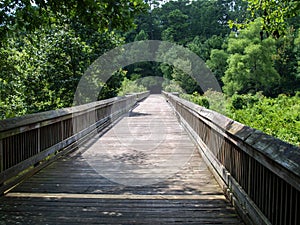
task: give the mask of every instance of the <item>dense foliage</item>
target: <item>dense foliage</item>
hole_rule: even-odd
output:
[[[69,106],[73,104],[73,97],[79,80],[91,63],[105,52],[126,42],[148,40],[161,40],[175,43],[184,46],[199,56],[213,72],[225,94],[217,94],[212,92],[204,93],[197,82],[177,67],[190,68],[192,63],[185,57],[179,56],[173,48],[162,54],[174,63],[173,67],[165,63],[141,62],[121,68],[105,83],[100,80],[95,81],[100,88],[99,99],[105,98],[149,88],[186,93],[185,97],[197,103],[216,110],[242,122],[293,143],[299,144],[299,99],[296,95],[300,90],[300,5],[298,0],[280,0],[276,1],[262,0],[200,0],[192,1],[186,0],[168,1],[163,5],[162,1],[150,0],[79,1],[71,0],[54,1],[39,0],[5,0],[0,2],[0,119],[35,112]],[[158,76],[162,79],[156,79],[152,76]]]
[[[232,107],[229,111],[228,116],[235,120],[254,128],[258,129],[266,133],[293,144],[300,146],[300,100],[300,96],[294,96],[280,95],[276,98],[269,98],[259,94],[253,95],[244,95],[238,96],[234,95],[231,99],[231,107]],[[241,102],[236,109],[236,100]]]
[[[144,86],[140,85],[134,80],[130,80],[127,78],[126,77],[123,81],[121,86],[119,90],[118,89],[118,94],[119,96],[123,96],[127,94],[134,93],[142,92],[147,90]]]
[[[251,11],[251,17],[254,18],[261,17],[263,20],[263,24],[261,34],[261,38],[263,39],[264,32],[267,37],[271,35],[276,38],[286,34],[286,31],[289,26],[288,19],[293,18],[299,14],[300,8],[300,2],[297,0],[285,0],[275,1],[263,0],[259,1],[255,0],[248,0],[248,10]]]
[[[127,41],[132,41],[150,39],[158,39],[175,43],[185,46],[195,53],[209,66],[227,95],[250,93],[254,94],[258,91],[262,91],[264,95],[274,97],[282,93],[294,95],[300,88],[299,58],[299,38],[300,32],[299,28],[300,12],[298,1],[278,1],[278,5],[285,9],[285,12],[278,12],[281,10],[275,6],[273,1],[215,0],[211,1],[201,0],[194,1],[180,0],[178,1],[170,1],[159,7],[156,1],[148,1],[152,9],[149,14],[139,16],[136,22],[138,27],[127,34]],[[129,79],[133,73],[135,77],[143,77],[153,74],[175,81],[186,93],[191,94],[196,91],[200,93],[202,92],[197,83],[187,75],[172,66],[166,64],[156,65],[148,63],[141,65],[133,65],[127,69]],[[170,51],[165,54],[177,60],[176,53]],[[232,20],[239,26],[233,26]],[[177,63],[189,64],[182,61]]]
[[[276,53],[276,47],[275,40],[271,38],[260,40],[258,35],[262,24],[260,19],[257,19],[247,28],[241,31],[237,37],[231,35],[228,39],[227,54],[228,52],[227,68],[222,79],[224,83],[223,91],[229,95],[233,95],[235,93],[255,93],[258,91],[262,91],[266,94],[271,95],[275,87],[279,82],[280,77],[278,73],[275,69],[275,64],[273,58]]]
[[[96,1],[27,1],[6,0],[0,3],[1,33],[0,52],[0,119],[12,117],[24,114],[71,106],[73,102],[74,95],[79,80],[91,63],[105,52],[123,43],[124,39],[120,33],[134,26],[133,21],[136,15],[147,10],[147,5],[140,0]],[[98,83],[103,86],[98,98],[105,98],[117,95],[117,91],[121,84],[124,77],[122,72],[116,72],[106,84]]]
[[[110,31],[116,29],[125,31],[131,27],[132,27],[134,16],[141,12],[145,12],[146,7],[142,0],[116,0],[112,1],[106,0],[89,0],[85,1],[69,0],[3,0],[0,4],[0,19],[1,23],[0,30],[0,37],[3,38],[13,31],[20,30],[26,32],[40,28],[50,26],[53,24],[67,24],[76,23],[84,26],[88,26],[94,30],[105,31]]]
[[[226,96],[218,92],[208,91],[203,96],[195,94],[191,95],[181,95],[182,97],[195,103],[223,114],[241,123],[262,131],[268,134],[295,145],[300,146],[300,113],[299,115],[300,107],[300,95],[299,91],[296,96],[290,96],[282,94],[275,98],[265,97],[260,91],[254,95],[250,94],[246,94],[240,95],[236,94],[231,97]]]

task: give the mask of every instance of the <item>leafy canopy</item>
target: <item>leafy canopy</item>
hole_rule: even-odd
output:
[[[2,38],[9,32],[19,29],[32,30],[49,24],[58,23],[64,24],[76,21],[82,24],[93,28],[100,31],[110,31],[115,29],[126,30],[133,26],[134,18],[139,13],[145,12],[148,7],[142,0],[116,0],[112,1],[108,0],[87,0],[83,1],[71,0],[53,0],[49,1],[45,0],[3,0],[0,4],[0,19],[1,23],[0,30],[0,34]]]
[[[263,39],[264,31],[267,37],[271,36],[278,38],[286,33],[286,29],[288,28],[289,24],[289,19],[295,17],[299,18],[300,10],[300,0],[245,0],[247,3],[247,8],[251,15],[251,19],[248,19],[248,23],[256,18],[261,17],[263,21],[261,28],[260,35],[261,33],[261,39]],[[243,24],[238,24],[237,22],[238,27],[243,27]],[[231,20],[231,27],[233,24]]]
[[[279,80],[279,75],[274,66],[274,62],[273,58],[276,52],[275,40],[271,38],[268,38],[261,41],[258,34],[258,32],[262,23],[260,17],[247,28],[241,31],[238,35],[232,34],[228,40],[228,47],[227,51],[231,54],[228,59],[228,67],[223,78],[224,85],[223,89],[225,93],[231,96],[235,93],[255,93],[259,91],[269,94],[274,86]]]

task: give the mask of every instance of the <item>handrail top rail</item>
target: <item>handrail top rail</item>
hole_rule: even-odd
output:
[[[223,131],[227,135],[234,138],[234,139],[244,143],[257,151],[268,158],[294,174],[300,179],[300,148],[296,146],[283,141],[277,138],[267,134],[261,131],[250,127],[233,120],[219,113],[188,101],[178,97],[172,93],[164,92],[163,93],[172,98],[177,102],[181,104],[186,108],[191,110],[201,119],[207,120]]]
[[[85,104],[72,106],[70,107],[47,111],[30,114],[25,115],[17,117],[5,119],[6,120],[0,120],[0,133],[26,126],[33,124],[40,123],[47,120],[55,119],[61,117],[68,116],[80,113],[89,110],[112,104],[119,101],[139,95],[145,94],[148,92],[142,92],[140,93],[136,93],[128,94],[125,96],[120,96],[107,99],[94,102],[87,103]]]
[[[95,102],[83,104],[84,105],[72,106],[70,107],[47,111],[34,113],[21,116],[12,118],[5,119],[0,121],[0,132],[1,132],[13,129],[31,124],[37,123],[50,119],[54,119],[60,117],[69,115],[80,112],[83,110],[109,104],[116,101],[119,97],[114,97],[116,98],[112,98]]]

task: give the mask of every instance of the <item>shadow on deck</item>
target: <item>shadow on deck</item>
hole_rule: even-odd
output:
[[[128,115],[119,121],[102,136],[94,136],[88,144],[87,150],[83,147],[74,154],[62,157],[17,186],[0,199],[0,224],[143,224],[244,224],[223,194],[221,189],[207,168],[198,151],[183,128],[179,124],[176,117],[171,108],[160,95],[151,95]]]

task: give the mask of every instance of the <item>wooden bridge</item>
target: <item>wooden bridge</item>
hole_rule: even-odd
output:
[[[0,122],[0,201],[0,224],[279,224],[300,224],[300,149],[229,119],[224,116],[181,99],[170,93],[159,95],[150,95],[146,92],[88,104],[67,109],[52,111],[6,120]]]

